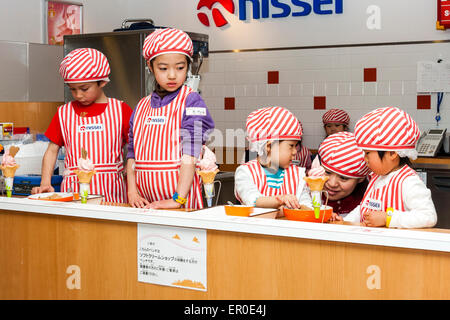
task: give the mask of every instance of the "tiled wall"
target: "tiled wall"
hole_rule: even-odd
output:
[[[215,121],[217,129],[221,130],[225,137],[225,129],[245,129],[245,120],[249,113],[260,107],[275,105],[286,107],[294,113],[302,123],[304,131],[303,141],[306,146],[316,150],[324,137],[324,132],[321,117],[327,110],[335,107],[345,109],[351,116],[350,130],[352,131],[357,120],[366,113],[378,107],[397,106],[405,110],[416,120],[421,130],[435,127],[436,94],[416,93],[417,62],[423,60],[433,61],[450,59],[450,43],[425,44],[380,46],[269,51],[220,53],[211,53],[201,69],[201,93],[206,102]],[[441,109],[441,118],[440,127],[450,127],[450,98],[444,97]]]

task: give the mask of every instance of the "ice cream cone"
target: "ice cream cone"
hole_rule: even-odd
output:
[[[313,178],[309,177],[304,177],[304,179],[307,183],[311,191],[322,191],[325,183],[329,178],[328,176],[324,176],[324,177]]]
[[[219,171],[219,169],[214,170],[216,171],[202,171],[198,170],[197,173],[201,176],[203,183],[204,184],[208,184],[213,183],[216,175]]]
[[[15,166],[1,166],[1,169],[3,174],[5,178],[10,178],[14,177],[16,171],[19,167],[20,166],[16,164]]]
[[[89,171],[78,170],[74,170],[74,171],[77,175],[79,180],[79,183],[89,184],[93,176],[96,172],[95,170]]]

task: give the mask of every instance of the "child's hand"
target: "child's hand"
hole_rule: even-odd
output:
[[[31,191],[31,194],[36,194],[48,192],[55,192],[55,189],[50,185],[43,185],[39,187],[33,187]]]
[[[338,214],[334,212],[333,211],[330,219],[330,221],[343,221],[343,218]]]
[[[299,209],[302,207],[301,206],[296,196],[292,194],[287,194],[285,195],[279,195],[275,196],[276,200],[280,203],[280,207],[282,204],[291,209]]]
[[[166,199],[168,200],[163,200],[152,202],[149,207],[149,208],[156,209],[176,209],[181,207],[181,204],[177,202],[172,199]]]
[[[386,225],[386,219],[387,215],[386,212],[382,211],[369,210],[363,215],[364,219],[363,224],[364,226],[373,227],[382,227]]]
[[[150,206],[150,202],[146,200],[146,199],[142,197],[137,193],[128,193],[128,202],[130,205],[131,206],[135,208],[147,208]]]

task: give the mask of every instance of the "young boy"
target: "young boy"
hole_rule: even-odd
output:
[[[373,171],[373,175],[360,205],[347,215],[344,219],[345,221],[360,222],[370,227],[425,228],[432,227],[437,223],[437,217],[430,191],[410,166],[409,158],[416,159],[417,155],[415,145],[419,138],[420,132],[414,120],[405,112],[397,108],[389,107],[377,109],[367,114],[358,121],[355,127],[355,136],[358,146],[363,149],[368,167]]]
[[[59,107],[45,134],[51,140],[43,158],[41,186],[33,188],[32,193],[54,192],[50,182],[60,147],[64,146],[66,150],[65,165],[66,170],[60,190],[64,192],[71,190],[78,193],[78,179],[74,171],[78,168],[78,161],[81,157],[82,147],[87,151],[95,166],[96,173],[91,180],[90,193],[103,195],[106,202],[126,202],[126,192],[123,174],[123,148],[127,141],[129,126],[129,119],[133,110],[125,103],[105,96],[103,89],[109,80],[110,68],[107,59],[100,51],[89,48],[81,48],[72,51],[64,58],[60,66],[60,74],[70,89],[74,100]]]
[[[290,208],[299,208],[303,205],[312,208],[311,196],[304,180],[305,169],[292,164],[292,160],[297,151],[296,146],[302,135],[301,127],[296,117],[289,111],[281,107],[269,107],[255,110],[248,116],[246,125],[248,137],[250,144],[250,150],[258,153],[257,159],[248,162],[238,167],[235,174],[235,196],[241,203],[258,207],[277,208],[284,205]]]

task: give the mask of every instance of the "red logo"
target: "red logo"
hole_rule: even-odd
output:
[[[86,128],[84,127],[86,126],[80,126],[79,129],[80,132],[84,132]]]
[[[215,8],[212,8],[214,4],[218,3],[222,5],[228,12],[234,14],[234,2],[231,0],[200,0],[197,6],[197,11],[206,6],[211,11],[214,22],[217,27],[221,27],[229,23],[224,17],[219,9]],[[200,12],[196,15],[202,24],[209,27],[210,25],[209,19],[207,14]]]

